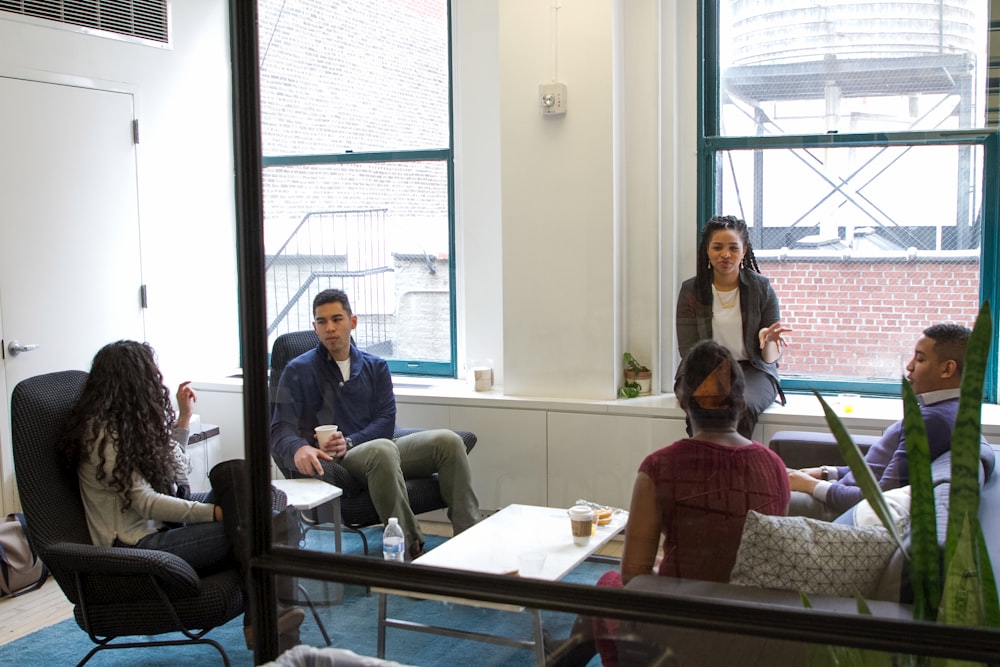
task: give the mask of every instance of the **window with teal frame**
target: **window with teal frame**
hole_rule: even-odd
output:
[[[425,0],[414,3],[387,3],[380,0],[358,0],[353,2],[258,0],[265,253],[269,347],[279,334],[312,328],[311,299],[324,288],[345,290],[359,321],[353,337],[358,346],[387,360],[393,374],[452,376],[456,374],[454,237],[450,30],[449,0]]]
[[[845,0],[747,2],[703,0],[700,4],[699,225],[713,215],[734,215],[746,221],[757,262],[780,296],[782,322],[794,329],[779,365],[784,389],[791,392],[813,390],[899,396],[901,378],[923,329],[937,322],[954,321],[971,327],[983,299],[997,305],[998,140],[997,135],[1000,38],[989,16],[1000,16],[1000,3],[967,0],[879,3]],[[996,326],[986,399],[996,402]]]

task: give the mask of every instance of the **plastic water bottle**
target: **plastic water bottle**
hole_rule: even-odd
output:
[[[405,551],[405,539],[401,527],[399,526],[397,517],[390,517],[383,533],[383,555],[385,560],[403,562]]]

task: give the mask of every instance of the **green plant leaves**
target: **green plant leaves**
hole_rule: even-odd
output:
[[[961,392],[951,448],[951,483],[948,530],[945,554],[946,564],[953,556],[965,517],[978,518],[979,498],[979,460],[981,433],[981,419],[983,384],[992,331],[989,302],[982,305],[966,349],[964,370],[962,375]]]
[[[961,525],[960,533],[955,540],[955,550],[947,563],[941,607],[938,616],[939,621],[954,625],[965,625],[972,626],[981,625],[984,617],[984,606],[982,590],[979,581],[973,542],[973,529],[967,515]]]
[[[618,389],[618,398],[634,398],[639,396],[641,391],[640,385],[635,382],[627,381]]]
[[[911,489],[910,579],[914,595],[913,614],[915,620],[935,620],[940,602],[941,592],[941,578],[939,568],[939,552],[937,530],[936,511],[926,430],[919,404],[910,384],[904,377],[902,389],[904,409],[903,431],[906,445]]]
[[[959,405],[951,450],[951,484],[948,529],[945,553],[945,580],[943,584],[941,620],[950,624],[1000,626],[1000,609],[993,572],[978,516],[980,496],[979,470],[980,460],[982,392],[992,332],[990,304],[986,301],[981,308],[967,346]],[[976,589],[974,593],[968,591],[971,586]]]

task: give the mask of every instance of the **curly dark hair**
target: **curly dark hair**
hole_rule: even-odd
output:
[[[681,363],[678,381],[674,391],[678,402],[688,415],[692,425],[702,429],[717,430],[735,427],[746,408],[745,397],[745,381],[742,369],[730,351],[722,345],[712,340],[703,340],[694,346]],[[717,370],[722,363],[728,361],[729,371],[729,395],[716,397],[719,403],[713,406],[703,405],[693,395],[706,378]]]
[[[117,450],[114,468],[110,473],[109,484],[122,496],[125,508],[131,506],[130,490],[132,475],[139,474],[159,493],[170,493],[176,476],[176,465],[171,445],[172,429],[176,417],[169,390],[164,384],[152,347],[146,343],[120,339],[103,347],[94,357],[89,375],[82,392],[70,415],[61,448],[67,459],[75,467],[82,459],[90,455],[92,447],[99,446],[97,480],[108,479],[109,473],[105,468],[107,447],[113,442]],[[97,445],[96,440],[103,429],[107,436]]]
[[[696,285],[701,286],[711,285],[712,279],[712,271],[709,265],[708,252],[708,247],[715,232],[725,229],[733,230],[739,235],[746,251],[740,265],[740,269],[749,269],[761,273],[750,242],[748,229],[745,221],[735,216],[728,215],[726,216],[714,216],[708,220],[703,229],[701,235],[696,263]]]

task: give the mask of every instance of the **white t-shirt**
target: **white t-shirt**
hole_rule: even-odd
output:
[[[713,340],[730,350],[738,361],[747,360],[748,356],[743,342],[742,321],[740,302],[739,288],[721,292],[713,285],[713,318],[712,322],[713,332]]]
[[[350,357],[342,361],[335,360],[341,371],[342,376],[345,382],[349,379],[350,375]]]

